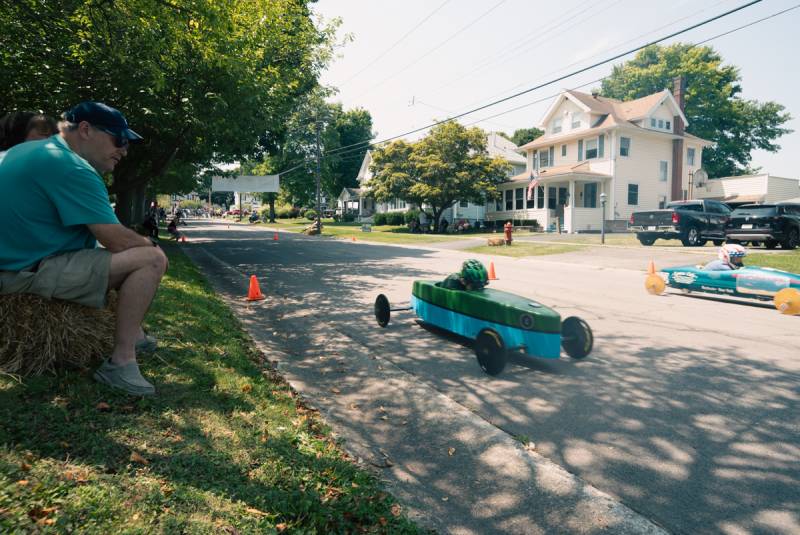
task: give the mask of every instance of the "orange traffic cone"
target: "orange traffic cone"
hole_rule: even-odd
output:
[[[265,297],[261,292],[259,284],[255,275],[251,275],[250,282],[247,299],[249,301],[263,300]]]
[[[274,232],[273,239],[273,241],[277,241],[279,240],[278,233],[276,232]]]
[[[648,273],[650,275],[654,275],[656,272],[655,265],[653,260],[652,260],[649,262],[647,274]]]
[[[488,275],[488,280],[499,280],[496,276],[493,261],[491,261],[490,264]]]
[[[185,235],[182,235],[181,238],[181,243],[186,243],[186,239]]]
[[[354,236],[352,236],[351,239],[352,241],[356,241],[356,237]]]

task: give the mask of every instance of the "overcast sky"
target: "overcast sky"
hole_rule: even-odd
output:
[[[339,56],[323,76],[322,83],[340,89],[337,98],[346,108],[363,107],[371,113],[378,140],[401,134],[548,81],[747,3],[743,0],[563,0],[559,2],[520,0],[369,0],[320,0],[313,8],[325,19],[341,17],[340,39],[349,34],[354,39],[339,49]],[[753,164],[776,176],[800,178],[800,61],[797,54],[800,43],[800,8],[709,42],[727,62],[740,68],[744,99],[772,100],[784,105],[794,118],[787,125],[796,131],[777,140],[783,148],[776,154],[759,151],[753,154]],[[515,129],[538,125],[553,96],[566,87],[588,92],[600,82],[590,83],[610,74],[612,62],[460,119],[463,124],[475,123],[483,129],[512,133]],[[766,0],[666,42],[698,42],[799,4],[797,0]],[[481,122],[490,116],[540,100],[530,106]],[[425,132],[406,136],[414,140]]]

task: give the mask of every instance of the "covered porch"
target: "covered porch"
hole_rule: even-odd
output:
[[[528,187],[530,183],[530,175],[525,174],[516,176],[511,181],[500,186],[501,199],[495,202],[492,210],[487,210],[487,220],[499,221],[512,220],[517,224],[529,224],[534,220],[544,231],[558,231],[559,221],[562,231],[570,233],[585,232],[600,232],[603,218],[600,194],[604,192],[609,195],[611,176],[590,171],[576,172],[570,167],[566,172],[551,172],[557,169],[547,170],[540,174],[538,185],[534,189],[532,198],[528,199]]]

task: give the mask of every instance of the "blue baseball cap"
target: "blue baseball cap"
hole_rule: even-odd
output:
[[[90,101],[86,101],[75,106],[64,114],[64,118],[68,121],[74,123],[78,123],[85,121],[110,133],[117,136],[128,140],[132,142],[140,141],[144,138],[129,128],[127,120],[120,111],[103,103]]]

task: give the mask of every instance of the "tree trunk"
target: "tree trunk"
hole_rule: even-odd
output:
[[[275,200],[274,198],[270,198],[269,203],[269,222],[271,223],[275,223]]]
[[[132,190],[121,190],[116,193],[116,203],[115,212],[119,220],[123,225],[128,226],[130,225],[132,218],[131,210]]]
[[[146,184],[138,185],[133,192],[133,211],[131,224],[133,225],[142,223],[144,221],[146,197],[145,194],[146,188]]]

